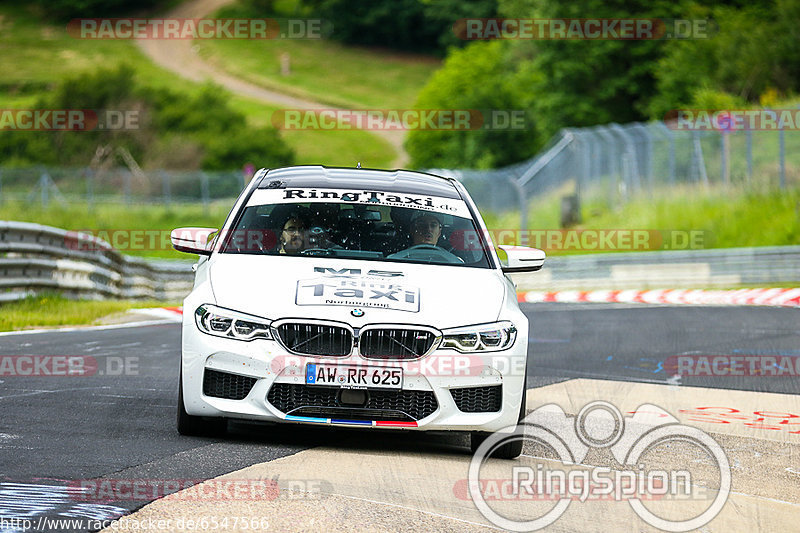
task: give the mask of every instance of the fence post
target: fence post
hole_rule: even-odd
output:
[[[721,175],[722,181],[725,187],[730,187],[730,134],[725,131],[720,131],[721,143]]]
[[[40,184],[40,194],[41,204],[43,208],[47,208],[49,205],[49,182],[47,173],[43,172],[40,177],[39,186]]]
[[[93,211],[94,207],[94,183],[93,170],[88,166],[85,170],[86,189],[87,199],[87,208],[89,212]]]
[[[613,135],[611,135],[607,128],[600,126],[596,132],[606,146],[605,154],[608,162],[609,182],[609,208],[614,210],[617,206],[616,198],[619,192],[618,181],[619,183],[619,159],[620,155],[616,149],[616,144]]]
[[[582,158],[583,168],[577,183],[577,188],[576,193],[581,204],[584,191],[589,185],[591,181],[591,142],[586,140],[586,134],[582,133],[579,137],[583,156]]]
[[[780,189],[785,191],[786,187],[785,158],[785,129],[780,127],[779,132],[779,161],[780,175],[779,173],[780,181]]]
[[[669,146],[669,159],[668,168],[670,185],[673,186],[676,184],[676,152],[674,132],[670,131],[668,132]]]
[[[520,209],[520,230],[526,230],[528,227],[528,211],[527,200],[524,188],[519,182],[516,177],[509,177],[508,180],[517,193],[519,209]]]
[[[202,201],[204,208],[204,213],[208,215],[209,209],[209,177],[205,172],[201,172],[201,191]]]
[[[131,204],[131,174],[129,171],[123,173],[124,187],[124,195],[126,204]]]
[[[169,174],[162,170],[158,172],[161,174],[162,182],[162,191],[163,199],[164,203],[168,205],[171,204],[171,179]]]
[[[747,170],[747,177],[748,185],[752,185],[753,171],[753,153],[752,130],[748,128],[746,130],[746,148]]]
[[[696,131],[692,131],[693,147],[693,159],[697,169],[699,176],[706,188],[709,186],[709,182],[706,170],[699,133]]]
[[[641,130],[643,132],[646,146],[646,175],[648,194],[652,196],[654,189],[654,140],[651,131],[645,126],[641,126],[640,132]]]

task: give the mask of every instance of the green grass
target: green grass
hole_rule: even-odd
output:
[[[429,56],[404,54],[357,47],[348,47],[326,39],[284,39],[262,40],[210,39],[197,42],[201,56],[223,70],[260,86],[339,107],[361,109],[371,108],[386,109],[404,109],[413,107],[418,93],[441,62]],[[222,19],[249,15],[236,5],[220,10],[216,15]],[[290,75],[282,76],[280,65],[282,53],[290,56]]]
[[[131,40],[83,40],[70,37],[63,26],[45,23],[20,5],[6,5],[0,8],[0,108],[23,108],[32,106],[64,77],[95,69],[100,65],[107,68],[124,63],[136,69],[138,82],[146,86],[171,89],[189,95],[195,94],[201,89],[201,85],[184,79],[152,63]],[[389,167],[396,156],[394,149],[383,139],[364,131],[285,131],[282,135],[296,151],[298,164],[354,165],[356,161],[370,160],[370,165],[380,169]],[[230,102],[235,109],[246,114],[253,125],[267,125],[277,108],[249,98],[231,95]]]
[[[11,220],[37,223],[73,231],[86,231],[112,242],[119,251],[128,255],[163,258],[190,259],[195,256],[175,251],[171,246],[169,236],[171,230],[180,227],[220,227],[233,204],[233,200],[212,203],[206,212],[202,205],[186,204],[174,204],[170,206],[154,205],[99,205],[89,212],[85,204],[73,204],[65,206],[54,204],[46,209],[21,202],[6,202],[0,205],[0,220]],[[136,230],[147,230],[151,233],[144,233]]]
[[[55,294],[44,294],[17,301],[0,304],[0,331],[10,331],[42,327],[50,327],[94,324],[101,318],[135,308],[160,307],[176,304],[156,301],[139,301],[111,300],[105,301],[71,300]]]
[[[583,222],[574,229],[635,229],[669,231],[704,231],[704,248],[718,248],[793,245],[800,244],[800,189],[796,188],[783,191],[760,192],[737,189],[726,191],[719,189],[706,190],[699,187],[680,187],[670,190],[659,190],[651,197],[637,197],[617,209],[609,209],[602,200],[587,200],[582,207]],[[560,192],[531,202],[528,229],[533,230],[559,229]],[[490,229],[519,228],[519,211],[504,213],[483,213]],[[590,253],[594,250],[546,250],[553,255]],[[614,250],[597,250],[603,253]]]

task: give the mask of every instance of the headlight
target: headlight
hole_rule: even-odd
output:
[[[247,341],[255,339],[271,339],[270,326],[271,321],[204,303],[195,310],[195,322],[200,330],[211,335]]]
[[[463,353],[470,352],[483,352],[504,350],[512,346],[516,338],[516,327],[510,322],[505,321],[497,323],[443,330],[443,341],[440,348],[451,348]]]

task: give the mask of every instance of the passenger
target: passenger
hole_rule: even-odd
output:
[[[278,254],[296,255],[303,251],[305,244],[305,235],[307,226],[300,214],[293,212],[288,215],[283,225],[278,245]]]

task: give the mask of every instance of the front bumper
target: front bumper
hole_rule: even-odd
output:
[[[439,349],[416,361],[377,361],[365,359],[355,353],[345,357],[319,357],[288,354],[276,340],[256,340],[245,342],[206,335],[196,328],[192,316],[184,318],[182,349],[182,383],[185,409],[189,415],[265,421],[428,430],[495,431],[517,423],[525,380],[527,349],[527,325],[519,327],[515,344],[507,350],[480,354],[461,354],[453,350]],[[400,367],[404,370],[402,392],[367,388],[364,405],[341,402],[341,389],[305,385],[305,368],[307,363],[331,363],[362,366]]]

